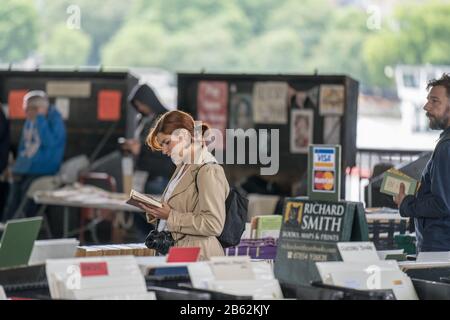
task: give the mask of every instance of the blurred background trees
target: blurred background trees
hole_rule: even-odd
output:
[[[201,0],[131,0],[127,1],[107,0],[1,0],[0,13],[0,63],[18,63],[30,57],[45,65],[98,65],[132,67],[158,67],[173,71],[186,71],[284,73],[311,73],[317,70],[321,73],[343,73],[351,75],[369,87],[391,87],[394,83],[386,75],[387,68],[400,64],[450,64],[450,41],[450,1],[444,1],[379,1],[382,9],[380,28],[368,28],[368,21],[371,17],[362,1],[312,0],[231,0],[223,1]],[[80,28],[73,28],[67,22],[72,16],[66,9],[74,5],[80,8]]]
[[[39,17],[36,8],[32,2],[25,0],[5,0],[0,6],[0,63],[6,63],[23,60],[29,56],[36,48],[38,44]]]

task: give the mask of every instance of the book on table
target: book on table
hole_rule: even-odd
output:
[[[128,199],[126,203],[134,206],[140,208],[139,204],[142,204],[155,207],[162,208],[162,203],[158,200],[148,195],[140,193],[135,190],[131,190],[130,194],[130,198]]]

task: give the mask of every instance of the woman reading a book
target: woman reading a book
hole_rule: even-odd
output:
[[[224,226],[226,209],[225,204],[230,188],[223,169],[211,153],[207,150],[204,137],[209,128],[206,124],[197,122],[187,113],[180,111],[171,111],[161,116],[147,138],[147,143],[153,151],[160,151],[165,155],[170,157],[177,167],[162,196],[162,208],[141,204],[141,208],[147,213],[147,220],[151,223],[156,220],[158,221],[157,227],[159,231],[169,231],[175,241],[175,247],[200,247],[200,260],[206,260],[213,256],[224,256],[224,250],[216,237],[220,235]]]

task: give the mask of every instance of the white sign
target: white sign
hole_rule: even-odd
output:
[[[49,81],[46,85],[46,91],[49,97],[59,97],[82,98],[87,98],[91,97],[91,91],[92,89],[91,82],[87,81]]]
[[[377,262],[380,260],[375,247],[372,242],[338,242],[337,245],[341,256],[344,262]]]
[[[240,256],[238,257],[213,257],[212,256],[210,266],[216,280],[245,280],[254,279],[255,277],[251,264],[250,258],[247,256]]]

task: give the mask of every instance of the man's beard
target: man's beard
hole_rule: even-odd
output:
[[[446,129],[449,125],[450,115],[450,107],[449,107],[441,118],[437,118],[432,116],[428,113],[425,115],[428,117],[429,121],[429,125],[432,130],[442,130]]]
[[[434,118],[429,116],[429,127],[433,130],[443,130],[447,128],[448,120],[449,120],[448,117],[443,118],[439,119]]]

